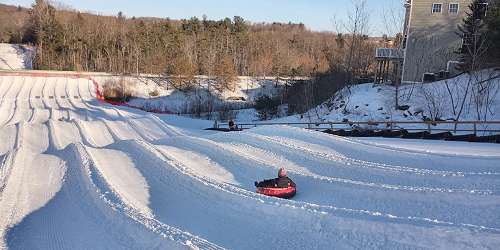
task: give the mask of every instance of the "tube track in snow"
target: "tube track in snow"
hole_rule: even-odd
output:
[[[329,248],[333,246],[340,248],[494,248],[500,244],[500,169],[497,158],[459,156],[450,164],[451,155],[428,154],[373,145],[296,128],[284,127],[258,128],[237,133],[217,134],[191,131],[171,124],[172,118],[102,103],[97,100],[95,80],[85,75],[66,73],[40,73],[25,72],[13,74],[0,73],[0,249],[79,249],[86,248],[187,249]],[[253,181],[274,176],[279,167],[285,167],[299,186],[297,196],[290,201],[263,196],[255,192]],[[470,162],[478,166],[469,166],[461,162]]]

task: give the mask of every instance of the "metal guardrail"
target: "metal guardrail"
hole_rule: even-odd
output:
[[[238,128],[243,130],[261,126],[269,126],[278,125],[295,126],[313,130],[340,129],[349,129],[345,127],[347,126],[351,127],[356,126],[361,127],[362,125],[373,126],[385,125],[386,129],[378,128],[374,128],[374,130],[397,130],[404,129],[408,131],[426,131],[430,133],[435,132],[472,132],[476,134],[479,132],[483,132],[500,133],[500,121],[364,121],[350,121],[346,122],[319,122],[315,123],[287,122],[277,123],[273,122],[265,123],[267,122],[257,123],[241,123],[237,124]],[[423,128],[401,128],[396,125],[424,125]],[[229,128],[229,123],[217,124],[217,128]],[[482,128],[478,127],[482,125],[486,126],[489,125],[498,125],[494,129]],[[453,125],[453,128],[440,128],[439,125]],[[470,128],[458,128],[462,125],[469,125]]]

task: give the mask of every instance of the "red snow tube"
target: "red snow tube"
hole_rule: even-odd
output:
[[[258,187],[257,189],[257,193],[263,194],[263,195],[281,198],[288,199],[292,198],[296,193],[296,187],[290,186],[286,188],[280,188],[262,187]]]

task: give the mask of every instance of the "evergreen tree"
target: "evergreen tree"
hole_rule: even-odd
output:
[[[492,66],[496,67],[500,67],[500,0],[494,0],[490,2],[490,6],[487,15],[486,22],[488,33],[489,46],[488,51],[488,61]]]
[[[271,119],[277,116],[278,115],[280,103],[281,103],[279,98],[274,97],[270,97],[266,95],[262,96],[261,96],[256,100],[255,104],[255,108],[257,111],[258,117],[262,120],[266,120]]]
[[[58,57],[63,57],[67,51],[63,40],[64,38],[63,30],[61,24],[57,21],[55,8],[43,0],[36,0],[35,4],[34,4],[30,14],[29,27],[25,36],[26,40],[36,43],[37,47],[37,53],[35,59],[35,68],[46,69],[57,68]]]
[[[478,70],[485,66],[484,60],[488,47],[488,40],[486,37],[486,26],[484,20],[485,15],[484,0],[474,0],[468,7],[468,11],[466,12],[466,16],[463,20],[462,24],[458,27],[459,31],[458,35],[462,38],[463,43],[461,49],[459,50],[460,60],[459,70],[463,72],[470,72]]]

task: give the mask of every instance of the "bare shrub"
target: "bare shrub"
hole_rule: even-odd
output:
[[[447,99],[447,93],[442,85],[434,84],[420,84],[418,95],[421,99],[424,106],[424,111],[429,115],[431,120],[437,120],[441,119],[447,109],[449,108],[446,101]]]
[[[156,89],[152,91],[148,94],[152,97],[156,97],[160,95],[158,94],[160,94],[158,89]]]
[[[280,99],[275,97],[274,98],[269,96],[263,95],[265,96],[260,96],[255,102],[255,109],[257,110],[258,116],[261,120],[266,120],[274,118],[274,117],[278,116],[279,109],[280,103]]]
[[[103,86],[103,96],[106,100],[120,102],[125,102],[129,101],[132,96],[132,87],[133,87],[131,83],[123,78],[123,77],[118,78],[120,79],[113,78],[106,80]]]
[[[235,91],[237,78],[237,73],[235,69],[234,64],[232,60],[228,55],[225,55],[220,58],[217,66],[215,72],[217,83],[214,87],[220,92],[222,92],[225,90]]]

